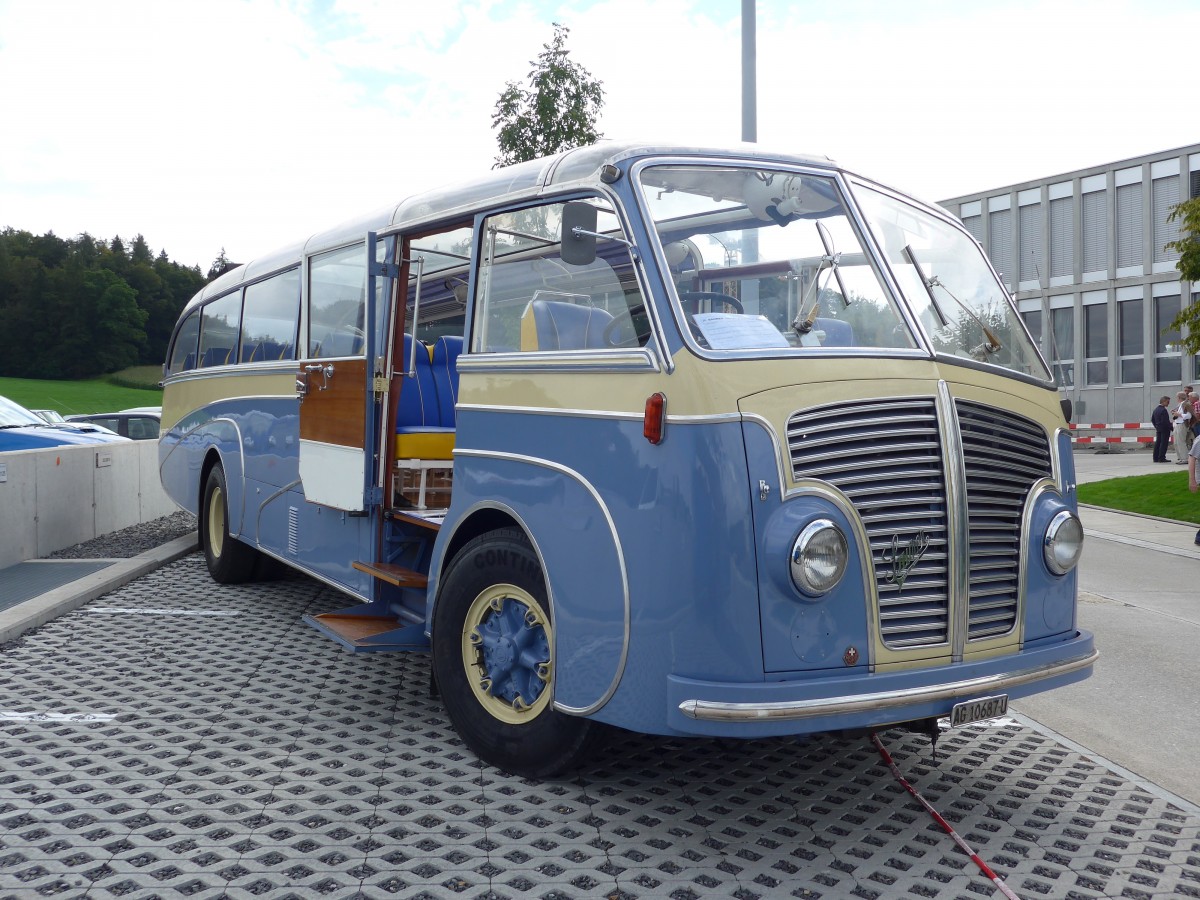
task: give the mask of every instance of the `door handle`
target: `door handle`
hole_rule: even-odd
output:
[[[305,392],[307,392],[307,380],[308,374],[315,373],[320,373],[323,377],[323,383],[317,387],[317,390],[323,391],[329,389],[329,381],[335,373],[334,365],[331,363],[326,365],[316,364],[311,364],[304,366],[305,378]],[[300,380],[298,378],[297,383],[299,389]]]

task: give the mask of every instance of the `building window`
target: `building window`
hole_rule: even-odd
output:
[[[1179,240],[1180,232],[1178,220],[1170,221],[1170,212],[1179,202],[1179,176],[1174,175],[1167,177],[1155,179],[1152,184],[1153,242],[1154,246],[1153,255],[1154,262],[1169,262],[1179,258],[1179,253],[1174,250],[1167,250],[1165,244]]]
[[[1060,386],[1074,386],[1074,310],[1070,307],[1051,309],[1050,323],[1052,332],[1052,342],[1053,356],[1052,365],[1056,382]]]
[[[963,225],[974,238],[977,242],[982,243],[982,215],[976,215],[963,218]]]
[[[1072,276],[1073,272],[1073,242],[1072,197],[1063,197],[1051,201],[1049,207],[1050,229],[1050,277]]]
[[[1042,346],[1042,311],[1040,309],[1021,312],[1021,316],[1036,346],[1041,350]]]
[[[1118,303],[1119,319],[1118,335],[1120,362],[1120,381],[1127,384],[1144,382],[1144,333],[1142,316],[1143,310],[1143,301],[1139,299]]]
[[[1200,170],[1190,172],[1190,198],[1200,198]]]
[[[990,225],[988,255],[994,267],[1001,275],[1005,283],[1012,285],[1014,273],[1011,262],[1012,240],[1012,222],[1011,209],[991,211],[989,221]]]
[[[1108,383],[1108,329],[1107,316],[1108,308],[1106,304],[1092,304],[1084,307],[1084,340],[1085,376],[1087,385],[1103,385]]]
[[[1020,231],[1020,244],[1019,277],[1020,281],[1030,281],[1039,280],[1042,267],[1042,208],[1040,204],[1032,204],[1020,207],[1019,213]]]
[[[1107,195],[1103,190],[1082,195],[1083,232],[1083,272],[1102,272],[1108,269],[1108,228],[1105,199]]]
[[[1143,261],[1142,238],[1143,217],[1142,212],[1142,187],[1140,183],[1118,186],[1116,196],[1117,248],[1117,267],[1121,268],[1141,265]]]
[[[1156,354],[1155,359],[1155,381],[1162,383],[1180,383],[1182,379],[1181,357],[1179,347],[1180,333],[1177,329],[1171,328],[1171,323],[1180,312],[1181,296],[1157,296],[1154,301],[1155,309]]]

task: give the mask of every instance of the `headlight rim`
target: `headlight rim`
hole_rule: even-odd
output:
[[[796,590],[807,599],[819,599],[827,595],[839,585],[845,576],[849,562],[849,541],[843,529],[832,518],[820,517],[809,522],[800,530],[793,542],[788,562],[791,581]],[[825,581],[824,586],[811,584],[802,576],[805,570],[801,561],[805,552],[811,548],[815,539],[826,534],[832,534],[837,540],[837,548],[840,558],[834,574]]]
[[[1043,540],[1043,557],[1046,565],[1051,573],[1061,576],[1068,574],[1076,568],[1081,557],[1084,533],[1082,522],[1076,513],[1068,509],[1062,509],[1053,516],[1046,528]],[[1069,523],[1073,523],[1078,529],[1078,549],[1070,563],[1065,566],[1059,562],[1054,550],[1059,544],[1063,528]]]

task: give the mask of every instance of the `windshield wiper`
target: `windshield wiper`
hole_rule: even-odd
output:
[[[821,258],[815,275],[801,303],[797,315],[791,324],[792,329],[801,337],[811,332],[815,322],[820,305],[819,284],[822,271],[830,269],[838,283],[844,305],[848,307],[851,303],[839,270],[841,251],[835,252],[827,229],[818,220],[815,224],[826,252]],[[816,296],[813,303],[807,314],[803,312],[805,305],[814,292]]]
[[[936,275],[926,277],[910,245],[906,245],[903,251],[918,274],[933,307],[944,328],[949,325],[949,320],[936,298],[933,288],[938,287],[947,293],[980,327],[986,340],[976,347],[969,350],[970,355],[978,361],[986,361],[986,356],[997,353],[1002,347],[1001,342],[977,314],[946,287]]]

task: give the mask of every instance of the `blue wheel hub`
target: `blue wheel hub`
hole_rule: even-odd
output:
[[[522,603],[504,598],[498,610],[492,609],[479,623],[477,630],[481,640],[478,645],[480,661],[491,683],[490,695],[514,706],[518,700],[525,706],[531,706],[546,688],[545,672],[551,655],[546,631]]]

